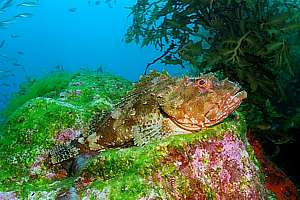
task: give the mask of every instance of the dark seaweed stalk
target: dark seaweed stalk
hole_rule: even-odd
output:
[[[152,61],[153,62],[148,63],[145,69],[144,74],[145,76],[147,73],[147,71],[150,66],[154,64],[158,61],[160,60],[168,54],[170,53],[170,51],[175,47],[173,45],[169,45],[171,46],[160,56]]]

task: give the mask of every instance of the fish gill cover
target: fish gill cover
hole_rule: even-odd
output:
[[[69,165],[61,167],[60,159],[77,156],[78,152],[71,141],[87,131],[94,122],[101,122],[120,99],[133,86],[127,81],[102,72],[118,74],[134,82],[140,74],[148,74],[151,68],[161,69],[165,68],[176,73],[194,75],[211,72],[221,79],[228,78],[241,84],[248,92],[248,97],[241,107],[247,120],[248,130],[267,145],[268,154],[280,165],[285,167],[285,171],[294,180],[299,180],[297,165],[285,157],[292,156],[285,148],[297,152],[300,139],[298,135],[300,122],[299,113],[299,51],[300,7],[298,1],[278,0],[265,0],[259,1],[245,0],[211,1],[204,0],[112,1],[74,1],[70,2],[39,0],[30,1],[2,0],[0,4],[0,87],[2,107],[6,106],[0,127],[2,132],[1,143],[1,184],[4,188],[1,198],[16,198],[20,195],[33,195],[35,199],[68,195],[85,195],[91,198],[138,198],[143,199],[160,198],[171,198],[180,199],[185,197],[209,199],[222,198],[218,192],[235,188],[218,186],[211,177],[221,175],[213,169],[220,167],[223,182],[239,171],[230,171],[218,161],[240,165],[236,156],[243,155],[245,170],[252,169],[250,162],[257,164],[244,136],[246,131],[235,131],[234,126],[246,128],[238,119],[232,128],[226,129],[221,125],[216,127],[215,132],[220,137],[201,140],[195,136],[197,142],[190,144],[184,137],[175,141],[176,149],[166,139],[168,156],[155,160],[166,147],[153,144],[158,151],[151,151],[145,158],[144,153],[149,147],[137,149],[137,156],[133,156],[135,149],[128,149],[128,156],[120,157],[115,155],[115,151],[109,151],[95,158],[95,163],[100,163],[100,170],[93,174],[94,166],[75,177]],[[250,184],[247,180],[234,184],[250,189],[247,194],[255,198],[264,198],[267,193],[262,185],[263,181],[252,174]],[[297,198],[297,189],[290,183],[286,188],[278,183],[279,190],[266,181],[266,186],[275,193],[277,199],[289,199]],[[75,168],[82,168],[92,155],[80,154],[76,161]],[[146,185],[156,186],[148,188],[140,181],[146,176],[131,176],[133,172],[139,172],[143,169],[150,180]],[[210,150],[223,150],[227,153],[227,147],[233,150],[222,159],[222,154],[213,154]],[[153,129],[153,121],[156,126],[159,121],[149,118],[144,125]],[[51,163],[43,153],[52,155],[49,159],[57,165],[47,170]],[[97,135],[92,134],[85,141],[97,141]],[[51,177],[64,179],[62,184],[56,181],[46,179]],[[157,168],[155,162],[161,162],[165,167]],[[143,162],[150,164],[140,168],[130,166],[139,166]],[[43,190],[50,185],[54,186],[52,191]],[[51,74],[42,79],[38,78],[47,72]],[[234,135],[243,135],[240,142]],[[109,179],[107,185],[103,184],[103,179]],[[140,183],[140,188],[130,187]],[[193,192],[189,190],[189,186],[197,191]],[[196,183],[188,180],[197,178]],[[138,43],[142,48],[138,48],[134,43]],[[284,166],[287,161],[291,167]],[[114,178],[121,173],[120,179]],[[11,97],[11,92],[18,90]],[[191,174],[194,169],[198,174]],[[229,155],[230,161],[224,158]],[[225,196],[232,199],[236,196]],[[206,139],[206,131],[202,133]],[[160,170],[152,173],[155,168]],[[118,117],[118,111],[113,116]],[[187,121],[180,121],[183,125]]]

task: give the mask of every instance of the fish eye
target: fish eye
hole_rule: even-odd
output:
[[[198,81],[199,85],[203,85],[207,82],[203,79],[201,79]]]

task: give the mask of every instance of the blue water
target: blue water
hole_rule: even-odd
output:
[[[108,5],[102,0],[99,5],[95,5],[95,1],[79,0],[41,0],[37,1],[41,6],[31,8],[12,6],[4,10],[0,16],[0,20],[13,19],[14,16],[20,13],[31,13],[33,17],[25,18],[19,18],[13,21],[5,28],[0,28],[0,42],[6,40],[3,46],[0,50],[0,65],[0,109],[4,106],[12,92],[17,90],[19,83],[24,81],[28,77],[39,77],[54,70],[57,65],[63,66],[64,70],[73,72],[81,68],[90,69],[95,69],[101,66],[104,71],[123,76],[123,77],[132,81],[136,81],[143,72],[147,64],[160,55],[160,52],[151,47],[140,48],[137,44],[126,44],[124,41],[124,35],[132,20],[129,16],[130,10],[124,7],[132,6],[135,2],[134,0],[118,0]],[[159,70],[165,69],[172,74],[179,74],[186,73],[178,67],[169,67],[158,64],[151,68]],[[1,79],[1,73],[7,70],[11,71],[10,76]],[[24,1],[15,1],[15,5]],[[76,11],[70,13],[70,8]]]

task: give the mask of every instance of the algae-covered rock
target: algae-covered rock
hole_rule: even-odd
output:
[[[264,188],[262,174],[260,174],[259,166],[245,137],[245,122],[240,114],[234,119],[228,119],[223,123],[194,134],[172,136],[163,140],[156,141],[143,147],[134,147],[126,149],[112,150],[105,151],[92,159],[81,173],[76,183],[80,196],[97,199],[104,196],[108,199],[267,199],[267,192]]]
[[[0,162],[1,169],[1,181],[18,183],[22,184],[27,181],[27,179],[23,180],[22,178],[29,177],[30,168],[39,155],[43,154],[50,147],[54,145],[56,134],[62,129],[72,127],[76,129],[80,129],[85,125],[83,109],[80,108],[67,103],[48,98],[39,97],[31,100],[26,103],[15,112],[9,119],[7,125],[5,134],[1,140],[1,149],[0,154],[2,158]]]
[[[47,153],[48,149],[55,145],[60,141],[58,135],[67,130],[74,130],[75,133],[82,132],[87,128],[91,116],[94,112],[110,110],[113,104],[126,94],[132,87],[131,83],[119,77],[106,74],[78,73],[73,75],[69,83],[63,84],[68,86],[58,93],[55,86],[48,88],[54,88],[53,91],[48,91],[46,97],[38,97],[30,99],[14,111],[7,119],[7,121],[3,128],[0,143],[0,191],[6,191],[10,188],[22,190],[24,185],[32,181],[36,182],[38,179],[33,179],[32,175],[36,176],[53,176],[52,172],[39,174],[42,166],[37,166],[39,161],[43,159],[43,154]],[[36,82],[41,84],[40,89],[38,84],[34,84],[34,87],[30,86],[23,90],[27,93],[16,94],[14,98],[27,99],[34,96],[38,90],[40,95],[45,85],[42,79]],[[49,80],[57,80],[48,76],[45,79],[46,83],[50,84]],[[43,179],[40,179],[36,186],[40,187],[43,183]],[[51,93],[52,98],[47,97]],[[55,73],[53,76],[58,77]],[[56,82],[51,83],[56,85]]]
[[[48,162],[49,149],[60,148],[62,144],[68,143],[81,134],[88,132],[91,118],[95,112],[109,111],[132,87],[131,83],[121,78],[105,74],[79,73],[74,75],[66,88],[51,97],[39,97],[31,99],[17,109],[8,119],[1,139],[0,154],[0,199],[54,199],[61,199],[65,198],[74,199],[264,199],[268,198],[268,193],[264,187],[263,176],[260,172],[259,165],[245,136],[246,126],[243,115],[237,112],[222,123],[192,134],[177,135],[151,141],[146,145],[137,147],[108,149],[99,152],[93,156],[81,157],[77,158],[78,171],[71,173],[65,170],[73,166],[65,167],[62,162],[54,166],[49,166],[56,161]],[[69,151],[67,157],[72,153],[78,153]]]

